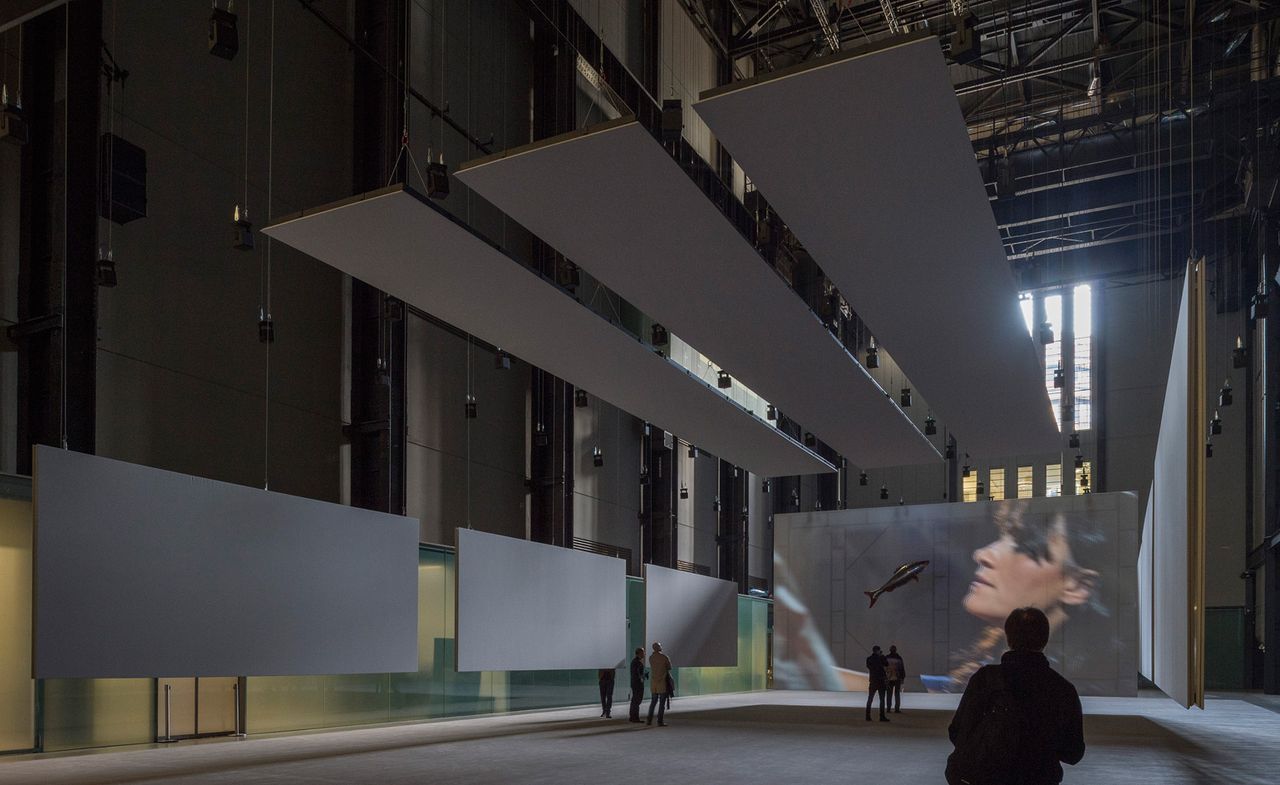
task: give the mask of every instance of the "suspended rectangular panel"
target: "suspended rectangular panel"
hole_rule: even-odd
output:
[[[429,313],[579,387],[726,460],[766,477],[833,472],[831,464],[642,343],[517,262],[414,192],[397,186],[305,212],[264,230],[268,235]],[[476,390],[478,406],[483,417],[484,390]]]
[[[731,581],[647,564],[645,568],[645,646],[648,650],[654,642],[660,642],[675,667],[695,667],[736,666],[738,657],[738,622],[737,585]]]
[[[775,405],[862,468],[939,461],[939,453],[797,295],[768,265],[644,127],[629,118],[464,164],[458,178]]]
[[[267,491],[39,445],[34,452],[34,678],[118,678],[178,676],[301,675],[413,671],[417,666],[417,575],[418,523],[411,518]]]
[[[623,666],[627,647],[626,562],[622,559],[461,528],[457,529],[457,612],[455,616],[458,672],[518,670],[607,669]]]
[[[952,428],[965,453],[995,457],[1058,451],[1060,438],[1050,410],[1037,353],[1018,308],[1016,283],[1007,261],[937,38],[923,34],[828,58],[703,93],[696,110],[902,368],[939,417]]]

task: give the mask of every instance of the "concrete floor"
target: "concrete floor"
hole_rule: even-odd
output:
[[[0,758],[0,783],[55,785],[150,783],[299,785],[303,783],[544,783],[548,785],[683,782],[739,785],[830,782],[941,783],[944,761],[951,748],[944,733],[956,700],[954,696],[908,695],[905,712],[888,724],[864,722],[856,696],[832,693],[773,692],[676,699],[667,729],[630,724],[625,719],[601,720],[588,708],[363,729],[184,743],[88,753]],[[1088,751],[1081,765],[1067,770],[1066,783],[1219,783],[1273,785],[1280,770],[1280,713],[1239,699],[1216,699],[1203,712],[1183,710],[1165,698],[1085,699]]]

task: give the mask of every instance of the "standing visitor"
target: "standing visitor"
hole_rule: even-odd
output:
[[[600,669],[598,673],[598,677],[602,710],[601,717],[607,718],[611,718],[611,710],[616,677],[616,671],[612,668],[607,669]]]
[[[887,658],[887,688],[888,702],[893,713],[901,713],[900,705],[901,701],[901,689],[906,677],[905,664],[895,645],[891,645]]]
[[[1045,613],[1034,606],[1015,609],[1003,625],[1010,650],[1003,654],[1000,664],[984,666],[972,675],[948,731],[955,748],[947,763],[946,780],[951,785],[1058,785],[1063,779],[1062,763],[1077,764],[1085,752],[1081,704],[1075,687],[1051,668],[1043,652],[1050,635],[1050,622]]]
[[[871,721],[871,709],[873,700],[878,694],[879,700],[880,721],[889,722],[885,709],[887,682],[886,670],[887,660],[880,647],[876,645],[866,660],[868,679],[868,694],[866,706],[866,721]]]
[[[656,708],[658,715],[658,726],[665,726],[664,716],[666,705],[666,697],[668,689],[668,678],[671,668],[670,660],[662,651],[662,645],[658,642],[653,642],[652,647],[653,652],[650,656],[650,688],[652,696],[649,708],[647,724],[652,725]]]
[[[630,703],[629,722],[641,722],[640,713],[640,706],[643,699],[644,683],[646,676],[644,664],[644,650],[641,646],[635,649],[633,659],[630,664],[630,688],[631,692]]]

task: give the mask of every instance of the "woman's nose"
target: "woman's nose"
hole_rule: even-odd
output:
[[[990,544],[977,549],[973,552],[972,557],[976,564],[986,567],[990,567],[990,559],[989,554]]]

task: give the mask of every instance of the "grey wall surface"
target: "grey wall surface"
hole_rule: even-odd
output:
[[[99,290],[99,319],[96,453],[117,459],[217,479],[337,502],[340,498],[340,466],[343,315],[342,278],[335,270],[260,236],[253,252],[232,248],[231,217],[235,204],[247,205],[255,229],[266,224],[268,218],[348,195],[351,188],[351,54],[345,44],[297,3],[238,3],[240,52],[232,62],[207,53],[208,4],[128,0],[106,0],[102,35],[115,60],[130,73],[125,88],[116,90],[111,114],[104,96],[104,130],[113,121],[115,134],[147,150],[148,216],[110,230],[119,285]],[[277,340],[269,347],[258,340],[257,320],[268,291]],[[332,19],[347,19],[347,0],[320,0],[314,6]],[[102,220],[99,232],[104,245],[109,228]]]
[[[42,446],[36,452],[35,505],[35,678],[293,675],[415,671],[417,664],[417,528],[412,519],[285,495]]]
[[[1125,492],[1010,501],[928,505],[775,515],[775,685],[789,689],[859,689],[865,660],[873,645],[897,645],[907,664],[909,690],[960,691],[978,665],[997,660],[1005,649],[1002,631],[978,613],[998,609],[1001,616],[1016,607],[1033,603],[1052,615],[1065,614],[1045,651],[1055,665],[1084,695],[1135,695],[1137,660],[1136,568],[1139,518],[1136,496]],[[1054,562],[1039,562],[1017,552],[1001,531],[1019,532],[1016,541],[1033,550],[1049,531],[1066,531],[1074,563],[1097,574],[1088,601],[1068,606],[1056,591]],[[930,560],[919,581],[882,595],[872,608],[864,592],[878,588],[902,563]],[[991,587],[971,586],[976,571],[975,552],[988,546],[1006,549],[1006,557],[1023,561],[983,568]],[[1041,577],[1032,583],[1016,579],[1010,570],[1034,565]]]
[[[457,529],[457,667],[459,672],[498,670],[551,670],[619,667],[626,657],[626,563],[620,559],[466,529]]]
[[[738,611],[736,585],[729,581],[651,565],[645,565],[645,641],[647,649],[653,642],[659,642],[676,667],[713,666],[735,666],[737,662]]]

